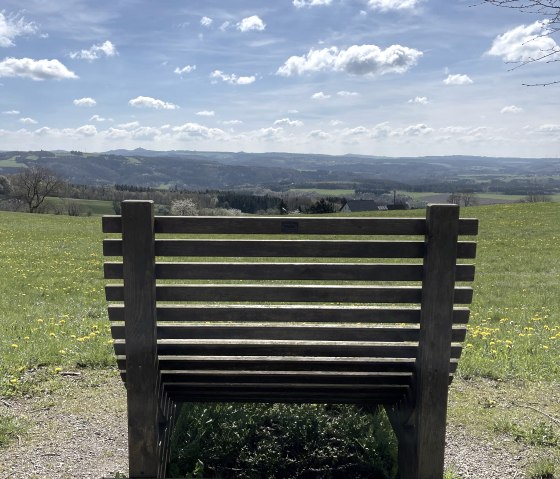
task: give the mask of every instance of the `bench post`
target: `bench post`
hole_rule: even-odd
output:
[[[154,479],[158,477],[158,435],[159,431],[158,420],[159,416],[156,311],[154,233],[153,201],[123,201],[122,207],[123,268],[124,284],[124,309],[126,352],[126,375],[129,453],[129,475],[131,479],[147,478]]]

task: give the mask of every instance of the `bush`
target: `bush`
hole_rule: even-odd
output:
[[[357,478],[390,479],[396,477],[396,440],[385,415],[379,412],[367,413],[355,406],[343,406],[267,404],[187,404],[183,406],[172,440],[172,449],[169,473],[174,477],[269,478]]]

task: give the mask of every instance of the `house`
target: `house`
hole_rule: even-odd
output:
[[[392,205],[382,204],[374,200],[348,200],[346,204],[338,211],[347,213],[354,212],[382,211],[393,210],[399,210],[410,209],[408,203]]]

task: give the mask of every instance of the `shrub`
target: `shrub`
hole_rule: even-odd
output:
[[[172,440],[172,450],[169,471],[172,476],[240,478],[271,478],[275,477],[292,478],[357,478],[390,479],[396,477],[396,442],[386,416],[378,411],[367,413],[355,406],[343,406],[267,404],[241,404],[222,403],[218,404],[184,404]]]

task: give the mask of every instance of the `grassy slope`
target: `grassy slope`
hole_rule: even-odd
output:
[[[100,219],[1,212],[0,219],[1,280],[0,326],[0,391],[19,386],[23,371],[42,365],[51,369],[80,365],[105,367],[113,364],[103,291]],[[463,376],[475,376],[553,381],[560,377],[560,221],[560,205],[556,203],[484,206],[463,210],[463,216],[475,216],[481,219],[474,304],[465,353],[461,361],[460,371]],[[403,214],[422,215],[423,211],[411,211]]]

